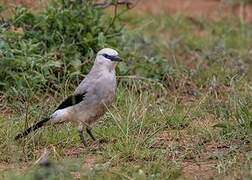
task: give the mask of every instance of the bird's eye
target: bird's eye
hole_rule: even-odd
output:
[[[103,54],[104,57],[108,59],[110,59],[110,56],[107,54]]]

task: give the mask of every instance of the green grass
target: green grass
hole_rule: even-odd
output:
[[[240,22],[234,18],[223,19],[216,22],[204,19],[189,19],[185,17],[164,14],[154,17],[147,14],[138,17],[126,14],[120,18],[129,24],[129,29],[124,29],[119,37],[122,41],[118,45],[126,61],[118,67],[117,71],[121,75],[118,79],[117,99],[110,111],[101,119],[93,130],[97,138],[108,140],[100,145],[88,139],[90,147],[86,148],[80,143],[76,127],[69,124],[57,127],[46,127],[31,135],[23,141],[17,142],[12,139],[20,131],[29,125],[47,115],[57,106],[58,102],[72,92],[79,80],[71,81],[72,77],[69,69],[62,79],[55,80],[56,88],[50,88],[46,78],[42,91],[36,91],[37,87],[30,81],[30,87],[20,85],[21,88],[14,88],[3,89],[1,93],[0,136],[0,179],[30,179],[47,174],[52,179],[71,179],[77,176],[83,179],[182,179],[208,176],[217,179],[226,178],[251,179],[251,166],[252,100],[252,78],[251,41],[252,37],[251,23]],[[52,170],[33,164],[41,155],[45,147],[51,151],[50,158],[53,164]],[[30,57],[32,44],[24,44],[22,48],[26,49]],[[40,78],[45,78],[46,74],[35,71]],[[89,54],[78,58],[91,58]],[[39,54],[42,59],[49,56]],[[30,71],[21,71],[27,73],[31,76]]]
[[[47,127],[33,134],[24,141],[20,142],[14,142],[13,138],[16,133],[24,128],[24,123],[20,123],[20,119],[25,119],[25,115],[29,124],[40,117],[46,109],[53,109],[54,103],[49,107],[43,102],[38,102],[29,106],[27,115],[23,112],[20,118],[20,112],[14,113],[8,118],[2,118],[1,122],[1,162],[14,165],[15,175],[20,173],[32,178],[39,170],[31,164],[37,160],[45,146],[51,150],[51,158],[59,170],[56,176],[59,177],[68,174],[71,178],[70,172],[80,172],[81,177],[108,179],[121,178],[135,178],[162,179],[170,177],[172,179],[183,176],[181,169],[183,161],[192,161],[196,163],[203,161],[207,162],[214,159],[215,169],[220,168],[219,176],[224,174],[234,166],[225,163],[238,156],[249,154],[250,146],[247,144],[250,139],[250,129],[248,124],[251,119],[251,112],[248,112],[247,105],[238,103],[234,97],[229,97],[227,104],[223,103],[223,106],[216,104],[220,99],[216,99],[214,94],[205,94],[195,99],[189,105],[176,101],[179,97],[170,92],[166,94],[159,94],[164,93],[157,84],[142,82],[133,80],[131,88],[125,88],[125,82],[122,81],[119,85],[117,100],[114,106],[111,110],[94,129],[95,135],[99,138],[104,138],[109,142],[99,145],[95,144],[89,139],[90,148],[84,148],[79,139],[76,128],[70,125],[59,127]],[[205,158],[204,150],[210,144],[218,144],[221,154],[210,152]],[[3,177],[7,178],[11,172],[5,171]],[[230,103],[231,108],[237,108],[236,111],[226,108]],[[222,144],[228,146],[222,150]],[[91,158],[91,163],[84,163]],[[29,167],[23,171],[22,166]],[[228,116],[224,113],[231,113]],[[22,106],[17,108],[21,110]]]

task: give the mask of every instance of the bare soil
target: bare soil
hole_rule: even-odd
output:
[[[204,17],[214,19],[216,19],[228,16],[239,16],[242,20],[252,21],[252,4],[248,4],[244,5],[238,4],[226,3],[229,1],[217,0],[137,0],[131,0],[137,2],[135,8],[131,11],[139,13],[145,12],[157,15],[164,13],[164,12],[169,13],[176,13],[185,15],[189,17]],[[37,10],[45,7],[47,0],[33,1],[35,0],[2,0],[2,4],[6,5],[6,7],[14,7],[18,5],[22,5],[32,9]]]
[[[165,12],[172,13],[176,13],[185,15],[189,17],[204,17],[214,19],[222,18],[228,16],[238,16],[243,19],[248,21],[252,21],[252,4],[248,4],[244,5],[238,4],[227,3],[227,1],[215,0],[140,0],[137,5],[134,11],[141,12],[147,12],[151,13],[155,15],[158,15]]]
[[[191,180],[198,179],[205,180],[214,179],[216,172],[215,168],[216,164],[213,160],[213,162],[210,161],[206,162],[200,162],[196,163],[196,162],[187,161],[182,163],[182,172],[185,178]]]

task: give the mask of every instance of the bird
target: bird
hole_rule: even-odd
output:
[[[63,101],[60,104],[50,116],[41,120],[37,122],[33,125],[15,136],[15,141],[25,137],[32,132],[44,126],[61,124],[67,122],[71,122],[78,126],[77,127],[80,139],[84,146],[87,146],[87,142],[85,138],[83,132],[85,128],[86,131],[93,140],[96,141],[96,139],[92,133],[92,128],[95,123],[100,118],[108,111],[108,109],[112,104],[115,98],[117,85],[115,68],[118,63],[122,61],[117,51],[111,48],[103,48],[96,54],[96,58],[90,71],[77,87],[73,93]]]

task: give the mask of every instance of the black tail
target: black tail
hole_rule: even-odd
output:
[[[42,127],[46,122],[50,120],[50,118],[46,118],[42,120],[33,125],[27,129],[23,132],[18,134],[15,138],[15,140],[17,140],[26,136],[30,133]]]

